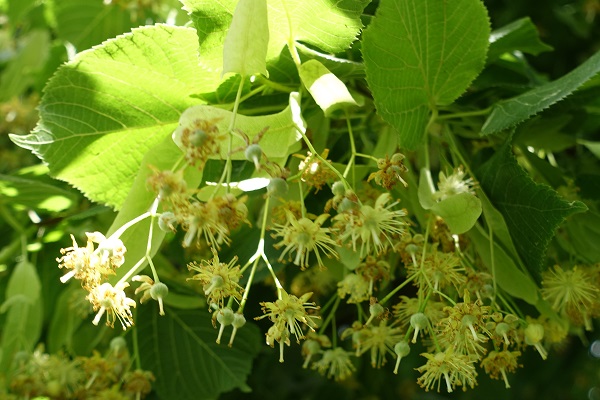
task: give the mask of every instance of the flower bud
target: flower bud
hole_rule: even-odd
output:
[[[159,229],[160,229],[165,232],[171,232],[175,231],[175,227],[177,224],[177,219],[174,213],[170,212],[164,212],[159,216],[158,223]]]
[[[426,329],[429,323],[429,321],[427,317],[424,313],[416,313],[411,316],[410,321],[411,326],[412,326],[415,331],[413,336],[412,343],[416,343],[416,339],[420,331]]]
[[[269,183],[267,187],[267,193],[272,196],[273,195],[282,196],[286,195],[289,189],[287,182],[284,179],[280,178],[272,178]]]
[[[332,193],[336,196],[344,196],[346,191],[344,184],[340,181],[337,181],[333,183],[332,188]]]
[[[249,161],[254,163],[256,170],[260,169],[260,162],[263,153],[261,147],[257,144],[252,144],[246,148],[245,153],[245,158]]]
[[[207,133],[203,130],[201,129],[197,129],[190,133],[189,138],[189,142],[193,145],[197,147],[201,146],[205,143],[208,138],[208,137]]]

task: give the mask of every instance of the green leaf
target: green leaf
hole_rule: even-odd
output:
[[[468,236],[474,245],[480,257],[494,278],[499,287],[510,295],[524,300],[530,304],[536,305],[539,299],[538,288],[534,281],[520,270],[512,259],[497,243],[493,242],[493,248],[490,244],[490,238],[485,234],[480,226],[476,224],[476,228],[469,231]]]
[[[600,213],[589,211],[584,214],[577,214],[568,219],[564,225],[564,229],[557,235],[557,239],[560,245],[578,259],[591,264],[600,262]]]
[[[269,45],[266,59],[268,63],[277,59],[285,46],[290,42],[300,41],[315,46],[328,53],[336,53],[349,47],[356,37],[362,27],[360,16],[364,8],[371,0],[344,0],[333,3],[327,0],[268,0]],[[190,16],[198,32],[200,47],[200,63],[209,70],[220,73],[223,65],[223,46],[227,30],[231,24],[233,14],[237,0],[224,0],[217,2],[210,0],[181,0]],[[213,91],[220,82],[214,82]]]
[[[599,51],[582,64],[564,76],[556,80],[540,86],[518,96],[495,104],[481,131],[482,135],[487,135],[499,132],[510,128],[529,118],[568,96],[593,77],[600,71],[600,51]]]
[[[479,0],[459,0],[441,2],[437,0],[381,0],[375,17],[363,35],[362,47],[368,83],[373,95],[378,112],[382,118],[396,129],[399,135],[399,146],[415,150],[422,143],[431,111],[442,105],[449,105],[464,92],[484,66],[490,28],[486,9]]]
[[[251,140],[265,128],[269,128],[260,140],[260,147],[267,157],[274,158],[288,157],[289,149],[299,140],[296,126],[301,128],[305,126],[300,115],[299,93],[291,93],[289,97],[289,106],[280,113],[255,117],[251,116],[237,115],[235,129],[244,132]],[[181,143],[178,144],[182,129],[187,129],[194,120],[215,120],[215,126],[222,132],[227,132],[233,115],[230,111],[206,105],[197,105],[186,110],[181,116],[179,125],[173,136],[179,146],[183,148]],[[242,149],[231,154],[231,158],[235,160],[246,159],[243,150],[247,145],[241,138],[235,135],[232,142],[232,149]],[[228,143],[223,143],[219,154],[212,157],[226,159],[228,150]]]
[[[348,106],[357,105],[357,104],[343,82],[327,69],[323,64],[316,60],[310,60],[300,65],[299,74],[304,85],[310,93],[315,101],[327,117],[334,110]]]
[[[505,53],[510,52],[519,51],[535,55],[554,49],[541,41],[536,27],[532,22],[529,17],[525,17],[510,23],[492,32],[490,38],[490,45],[488,53],[488,62],[495,60]]]
[[[236,6],[230,27],[225,38],[223,53],[224,62],[223,67],[223,74],[231,72],[246,76],[257,74],[267,75],[266,62],[266,56],[268,48],[269,38],[269,34],[267,10],[267,0],[240,0]]]
[[[77,301],[84,301],[86,293],[78,284],[71,285],[65,290],[61,292],[58,299],[54,305],[49,327],[46,342],[48,353],[55,353],[63,350],[69,352],[73,352],[73,337],[75,332],[84,320],[75,310]]]
[[[214,92],[198,94],[193,96],[206,101],[210,104],[221,104],[234,103],[239,85],[242,78],[240,75],[235,75],[222,82]],[[242,97],[250,92],[251,86],[250,78],[248,76],[244,81],[241,95]]]
[[[39,181],[40,180],[28,179],[6,175],[0,175],[0,202],[8,201],[11,206],[18,205],[33,209],[54,212],[59,212],[68,209],[74,203],[75,197],[73,193]]]
[[[0,363],[0,371],[7,371],[16,352],[21,351],[31,351],[37,342],[41,333],[43,314],[41,294],[41,283],[35,266],[26,260],[17,264],[9,280],[6,292],[6,299],[0,308],[0,313],[8,312],[3,325],[1,347],[2,351]]]
[[[577,143],[584,145],[591,153],[599,159],[600,159],[600,142],[595,142],[583,140],[577,140]]]
[[[203,310],[173,310],[167,308],[165,316],[160,316],[154,307],[140,306],[138,313],[138,335],[140,360],[144,369],[151,370],[157,378],[155,388],[160,398],[186,400],[216,399],[221,393],[237,388],[248,389],[245,381],[252,368],[252,361],[259,351],[261,340],[258,328],[249,322],[238,330],[233,346],[229,348],[226,344],[219,345],[215,343],[218,331],[212,327],[210,314]],[[227,342],[231,327],[225,329],[224,341]]]
[[[450,230],[451,234],[461,234],[467,232],[474,226],[482,211],[481,202],[474,194],[466,193],[460,193],[450,196],[443,200],[434,204],[431,209],[435,214],[443,218]]]
[[[481,187],[489,197],[493,204],[503,215],[518,253],[533,276],[539,278],[547,246],[559,224],[568,216],[574,213],[586,211],[587,207],[581,201],[569,202],[564,200],[549,186],[535,183],[518,164],[511,151],[511,144],[509,139],[476,173]]]
[[[75,59],[61,67],[45,88],[40,107],[40,122],[30,135],[20,136],[10,135],[15,143],[32,151],[48,164],[51,175],[72,184],[92,200],[119,208],[125,199],[140,166],[142,158],[147,151],[173,132],[183,111],[198,102],[189,96],[206,90],[206,84],[214,78],[198,67],[196,54],[197,46],[194,29],[160,25],[137,29],[93,49],[79,54]]]
[[[80,51],[87,49],[108,39],[128,31],[133,27],[144,24],[144,18],[136,19],[134,13],[114,2],[105,2],[101,0],[58,0],[53,2],[53,9],[56,21],[56,30],[59,37],[71,43]]]
[[[159,170],[173,170],[182,158],[181,152],[170,137],[165,137],[163,141],[147,152],[142,162],[135,180],[123,205],[107,233],[107,237],[113,234],[125,224],[149,210],[157,194],[148,190],[147,181],[152,174],[151,165]],[[123,276],[141,259],[145,256],[147,247],[151,219],[147,218],[125,231],[120,237],[127,249],[125,256],[125,263],[117,270],[117,274],[111,280],[113,284]],[[167,233],[159,229],[156,220],[154,222],[150,256],[154,256]],[[184,178],[189,188],[198,186],[202,179],[202,173],[194,168],[186,168],[184,172]],[[147,262],[143,262],[137,272],[139,272],[146,266]]]
[[[22,94],[29,86],[33,85],[36,79],[36,75],[41,72],[49,55],[50,39],[48,32],[40,30],[34,30],[27,35],[23,40],[24,45],[17,54],[6,66],[2,71],[0,78],[0,102],[4,102]]]

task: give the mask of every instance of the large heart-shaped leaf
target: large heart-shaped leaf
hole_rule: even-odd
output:
[[[189,96],[195,93],[206,92],[215,77],[198,67],[196,34],[194,29],[161,25],[138,28],[132,32],[108,41],[96,48],[79,54],[75,59],[61,67],[47,85],[40,106],[40,122],[30,135],[22,136],[10,135],[16,144],[34,151],[48,166],[52,176],[68,182],[82,191],[89,199],[119,208],[125,199],[146,152],[172,133],[176,127],[182,112],[199,101]]]
[[[482,69],[485,63],[490,27],[486,9],[479,0],[382,0],[375,17],[363,35],[363,53],[368,81],[379,114],[399,132],[399,145],[413,150],[421,144],[431,112],[439,105],[448,105],[460,96]]]

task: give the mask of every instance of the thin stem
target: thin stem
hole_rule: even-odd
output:
[[[231,155],[233,140],[233,131],[235,127],[236,120],[242,92],[245,76],[242,75],[240,81],[237,92],[233,110],[232,111],[232,116],[228,130],[229,136],[227,156],[225,171],[226,169],[226,180],[227,184],[226,188],[226,192],[229,193],[230,189],[231,176],[232,172],[232,164]]]
[[[346,119],[350,144],[351,150],[351,156],[349,161],[343,174],[344,178],[347,178],[347,176],[350,170],[354,165],[356,154],[356,149],[353,131],[352,129],[352,125],[347,112],[345,112]]]
[[[409,283],[416,278],[417,274],[415,274],[408,278],[403,282],[391,291],[382,299],[379,302],[380,305],[384,305],[387,301],[391,299],[391,297],[404,287]]]
[[[252,263],[252,268],[241,300],[240,305],[237,312],[242,313],[246,303],[250,290],[254,277],[255,272],[260,259],[264,257],[265,259],[264,250],[264,240],[266,229],[267,222],[267,218],[269,211],[270,196],[268,196],[266,200],[264,210],[261,228],[261,232],[258,246],[256,251],[254,255],[250,258],[248,262],[242,269],[243,272],[247,266]]]
[[[455,119],[474,116],[481,116],[489,114],[491,110],[491,107],[488,107],[488,108],[480,110],[466,112],[454,113],[446,114],[438,116],[437,115],[437,120],[442,120]]]
[[[328,315],[319,329],[319,333],[322,334],[326,329],[330,322],[332,322],[334,319],[335,314],[338,307],[341,299],[337,296],[336,295],[335,300],[335,301],[331,310],[330,310]]]
[[[27,248],[27,235],[25,230],[20,224],[6,208],[3,203],[0,202],[0,216],[20,235],[21,249],[21,256],[23,261],[28,259],[27,258],[28,253]]]
[[[118,238],[128,229],[139,222],[151,216],[153,212],[149,211],[148,211],[133,219],[129,221],[123,225],[110,236],[110,238]],[[158,201],[158,197],[155,199],[152,208]]]
[[[304,200],[303,186],[301,181],[299,179],[298,184],[300,196],[301,212],[302,218],[305,218],[306,216],[306,211],[305,207]]]

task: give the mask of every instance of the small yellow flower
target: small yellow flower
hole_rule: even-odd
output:
[[[519,365],[517,359],[522,354],[518,351],[513,352],[505,350],[506,351],[491,351],[481,363],[481,365],[489,376],[493,379],[500,379],[500,375],[504,381],[506,389],[510,388],[506,373],[509,372],[514,372]]]
[[[339,258],[337,253],[334,248],[336,245],[335,241],[329,237],[331,229],[321,227],[330,215],[322,214],[314,220],[305,217],[298,219],[293,213],[286,210],[287,224],[275,224],[273,238],[279,237],[283,239],[275,245],[276,249],[285,246],[279,260],[284,259],[287,254],[295,252],[294,264],[298,265],[303,269],[309,268],[309,256],[313,251],[316,257],[318,265],[322,268],[324,267],[320,252],[322,252],[326,257]]]
[[[105,323],[109,326],[114,327],[114,323],[117,319],[121,324],[124,330],[133,325],[133,317],[131,311],[131,307],[136,307],[136,302],[126,296],[124,289],[130,285],[126,282],[122,282],[113,287],[110,283],[104,283],[92,289],[87,297],[94,309],[97,313],[93,321],[93,325],[97,325],[104,314],[106,314],[107,322]]]
[[[439,393],[442,377],[446,384],[446,388],[449,393],[457,386],[462,386],[465,391],[467,385],[473,388],[476,384],[476,378],[477,374],[473,363],[468,356],[456,354],[450,346],[446,351],[435,354],[423,353],[421,355],[428,359],[426,364],[416,369],[423,374],[418,378],[417,383],[427,391],[436,386]]]
[[[475,183],[472,178],[465,179],[466,173],[461,165],[454,170],[452,174],[446,176],[444,172],[440,172],[439,176],[438,187],[439,190],[433,194],[435,200],[441,201],[453,195],[461,193],[469,193],[474,194],[473,187]]]
[[[291,334],[295,335],[297,342],[305,338],[300,322],[307,326],[313,331],[317,326],[314,320],[319,319],[319,316],[309,314],[307,310],[318,310],[319,308],[313,303],[306,302],[313,294],[309,292],[299,297],[289,294],[285,290],[281,289],[281,298],[273,302],[262,302],[261,304],[264,315],[254,318],[258,320],[267,317],[278,327],[280,332],[287,328]]]
[[[349,304],[353,303],[357,304],[370,299],[369,286],[369,282],[361,276],[354,273],[350,273],[345,276],[343,280],[338,283],[338,296],[343,299],[346,295],[350,295],[347,301]]]
[[[351,376],[356,369],[351,359],[352,354],[339,347],[333,349],[324,351],[321,359],[313,364],[313,369],[316,369],[320,374],[325,375],[329,378],[332,378],[336,381],[342,381]]]
[[[572,322],[583,325],[590,331],[592,327],[591,318],[600,304],[600,290],[595,286],[591,275],[581,268],[576,266],[571,270],[564,271],[560,266],[556,265],[553,269],[544,272],[542,276],[542,294],[545,300],[549,301],[554,309],[567,315]]]
[[[242,298],[242,294],[243,289],[238,283],[242,276],[240,270],[239,266],[234,266],[237,262],[237,257],[235,257],[227,264],[220,262],[217,251],[213,248],[213,258],[210,260],[202,260],[200,264],[193,262],[187,265],[189,270],[199,272],[187,280],[198,280],[203,286],[204,293],[207,297],[209,305],[216,304],[223,309],[225,299],[231,297],[238,300]]]
[[[376,200],[374,207],[367,205],[362,205],[358,210],[351,208],[339,214],[334,218],[335,222],[335,226],[339,231],[340,242],[350,245],[354,251],[359,251],[360,257],[363,258],[372,252],[380,254],[386,251],[389,246],[394,247],[396,239],[403,235],[405,223],[402,218],[407,214],[404,210],[394,210],[392,209],[398,202],[387,204],[391,199],[390,193],[383,193]]]

